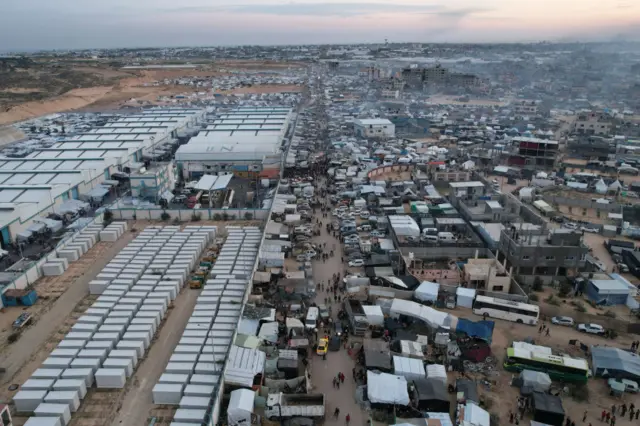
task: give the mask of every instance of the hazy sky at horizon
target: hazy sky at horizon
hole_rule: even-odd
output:
[[[384,3],[364,0],[287,1],[269,0],[133,0],[110,0],[106,2],[94,0],[21,0],[5,2],[0,20],[0,50],[71,48],[209,45],[383,42],[386,37],[392,42],[509,42],[568,39],[607,40],[618,35],[640,36],[640,0],[538,0],[530,3],[520,0],[388,0]]]

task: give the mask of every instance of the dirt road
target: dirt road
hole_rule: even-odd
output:
[[[105,425],[109,424],[113,426],[126,425],[144,425],[149,423],[148,417],[156,417],[159,424],[165,421],[169,424],[174,410],[160,408],[153,403],[152,390],[162,373],[182,335],[184,329],[192,313],[201,290],[196,290],[185,288],[173,303],[173,307],[169,311],[167,317],[153,341],[151,348],[144,359],[137,368],[131,380],[132,386],[127,389],[123,403],[111,422],[105,421]],[[163,418],[165,412],[172,415],[168,418]]]
[[[311,378],[315,393],[325,393],[326,407],[325,425],[345,425],[345,415],[350,414],[352,425],[365,425],[368,415],[356,402],[354,397],[356,385],[352,377],[352,371],[356,362],[351,358],[343,346],[338,352],[327,352],[327,359],[323,361],[321,357],[313,354],[311,358]],[[332,301],[327,307],[331,307],[333,319],[336,320],[341,304],[333,302],[333,294],[326,291],[320,291],[317,286],[321,283],[326,284],[332,277],[334,273],[339,273],[344,277],[345,265],[341,262],[342,246],[338,239],[326,233],[325,224],[331,222],[331,212],[328,218],[322,218],[322,214],[318,209],[314,218],[321,219],[321,235],[314,238],[314,243],[319,244],[325,243],[328,251],[335,245],[334,257],[329,257],[325,264],[319,258],[313,261],[313,274],[317,290],[315,303],[324,303],[324,298],[331,295]],[[346,377],[344,383],[337,389],[333,387],[333,378],[341,371]],[[340,416],[336,419],[333,415],[335,408],[340,408]],[[325,187],[324,179],[319,185],[317,189]],[[354,339],[351,335],[350,341]]]

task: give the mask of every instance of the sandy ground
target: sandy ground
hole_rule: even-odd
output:
[[[95,297],[88,295],[88,283],[96,276],[115,254],[134,238],[134,234],[126,233],[114,243],[99,242],[77,262],[72,263],[61,277],[46,277],[36,282],[35,287],[41,299],[31,309],[36,319],[22,334],[18,341],[11,345],[3,345],[0,361],[0,365],[7,370],[2,377],[0,396],[6,400],[14,394],[6,388],[13,383],[22,384],[49,354],[72,326],[77,318],[88,308]],[[18,308],[6,311],[2,316],[3,322],[3,334],[6,333],[6,320],[13,321],[19,313]]]
[[[169,309],[168,314],[152,342],[151,348],[137,368],[133,376],[129,381],[124,397],[116,415],[111,418],[104,419],[103,425],[147,425],[150,417],[156,417],[159,423],[165,422],[169,424],[177,407],[158,406],[153,403],[152,390],[163,373],[167,363],[180,339],[201,291],[184,288]]]

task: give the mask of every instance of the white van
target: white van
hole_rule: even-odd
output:
[[[423,234],[421,238],[422,241],[433,243],[437,243],[439,240],[438,236],[436,235],[431,235]]]
[[[305,327],[309,329],[313,329],[317,328],[317,321],[319,314],[319,309],[316,307],[309,307],[306,317],[305,322]]]
[[[437,236],[438,236],[438,240],[444,242],[455,242],[456,240],[455,236],[450,232],[439,232]]]
[[[423,228],[422,232],[424,236],[428,235],[432,235],[437,236],[438,232],[437,228]]]

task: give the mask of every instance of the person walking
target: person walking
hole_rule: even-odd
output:
[[[548,338],[550,335],[550,328],[547,327],[546,330],[545,334]]]
[[[606,415],[606,410],[603,410],[601,414],[601,421],[602,423],[605,419]]]
[[[337,406],[334,411],[334,417],[337,418],[338,418],[338,417],[340,413],[340,410]]]
[[[350,414],[347,414],[345,418],[346,424],[347,425],[349,425],[350,421]]]
[[[585,422],[587,417],[587,411],[585,410],[583,414],[583,420],[581,421]]]

